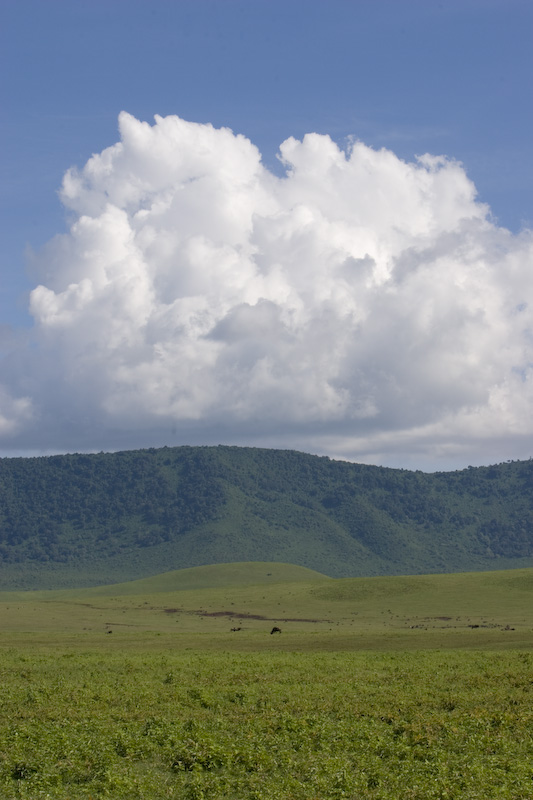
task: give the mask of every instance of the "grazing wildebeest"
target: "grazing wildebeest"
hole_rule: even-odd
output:
[[[241,627],[232,627],[231,630],[232,632],[236,632],[241,630]]]
[[[271,631],[271,635],[275,633],[281,633],[281,629],[279,628],[280,627],[274,626]]]

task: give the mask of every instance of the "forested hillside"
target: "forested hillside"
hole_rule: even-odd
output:
[[[0,588],[95,584],[125,580],[168,570],[219,562],[267,560],[298,564],[336,576],[462,571],[533,564],[533,461],[509,463],[454,472],[430,474],[347,463],[295,452],[221,446],[167,448],[104,454],[0,459]]]

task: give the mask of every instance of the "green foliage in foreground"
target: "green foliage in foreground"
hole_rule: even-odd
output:
[[[6,800],[76,800],[80,798],[108,798],[129,800],[200,799],[305,800],[343,798],[377,800],[475,800],[530,800],[533,796],[533,654],[515,651],[491,653],[468,652],[368,653],[258,653],[248,654],[136,650],[126,655],[103,647],[91,651],[29,648],[9,648],[2,653],[0,691],[0,796]]]

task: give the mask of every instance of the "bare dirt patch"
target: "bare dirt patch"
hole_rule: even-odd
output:
[[[252,614],[244,612],[228,611],[216,611],[210,612],[203,610],[196,610],[189,613],[211,618],[224,617],[247,620],[268,621],[296,622],[309,623],[321,623],[319,622],[331,623],[331,620],[323,619],[294,618],[282,617],[270,618],[262,615]]]

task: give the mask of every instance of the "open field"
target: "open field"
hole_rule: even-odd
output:
[[[323,800],[345,798],[352,800],[531,800],[533,796],[533,570],[458,575],[336,580],[289,565],[257,563],[186,570],[128,584],[75,591],[0,594],[0,796],[4,800],[69,800],[105,798],[116,800],[223,800]],[[282,634],[269,634],[273,624],[282,628]]]
[[[90,643],[111,631],[122,647],[159,635],[169,637],[173,647],[193,646],[211,649],[250,650],[274,647],[278,649],[421,649],[449,647],[529,648],[533,646],[533,570],[378,578],[332,579],[305,568],[260,562],[249,564],[225,565],[187,569],[129,583],[78,590],[0,593],[0,632],[4,643],[31,635],[32,642],[42,636]],[[283,630],[282,636],[264,638],[274,624]]]

